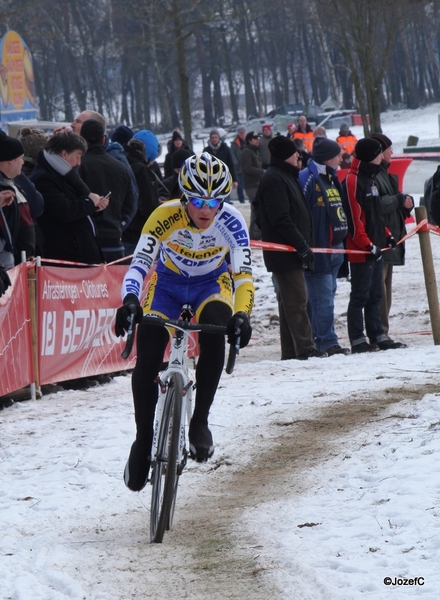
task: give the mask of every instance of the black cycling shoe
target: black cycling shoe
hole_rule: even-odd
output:
[[[214,454],[214,447],[212,435],[206,423],[192,419],[189,428],[189,433],[190,457],[198,462],[205,462]]]
[[[151,462],[148,453],[149,453],[148,446],[141,446],[136,440],[132,445],[129,457],[124,470],[124,484],[132,491],[141,491],[145,486],[148,480],[148,475]]]

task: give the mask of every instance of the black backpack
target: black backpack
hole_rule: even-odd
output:
[[[439,166],[433,176],[425,181],[424,192],[424,196],[421,197],[419,205],[426,207],[427,214],[429,222],[436,225],[440,225],[440,166]]]

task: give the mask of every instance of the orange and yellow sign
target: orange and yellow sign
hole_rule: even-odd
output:
[[[1,52],[0,75],[0,97],[5,109],[10,103],[14,109],[19,109],[23,107],[28,99],[29,104],[35,106],[35,92],[34,77],[31,54],[20,36],[14,31],[8,31],[4,37]]]

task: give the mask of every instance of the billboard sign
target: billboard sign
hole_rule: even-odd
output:
[[[17,32],[10,30],[3,37],[0,42],[0,108],[1,126],[5,129],[8,121],[28,120],[36,118],[35,89],[35,82],[32,58],[31,54],[27,46]]]

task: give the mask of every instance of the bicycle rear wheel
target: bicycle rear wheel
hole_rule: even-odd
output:
[[[177,461],[179,449],[183,384],[181,374],[173,373],[170,378],[166,395],[163,412],[158,434],[157,449],[152,476],[152,490],[150,520],[150,542],[162,543],[165,530],[170,528],[174,507],[178,481],[177,466]]]

